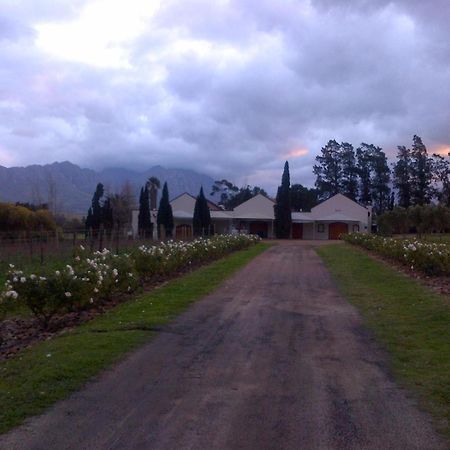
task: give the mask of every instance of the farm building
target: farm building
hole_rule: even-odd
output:
[[[340,234],[353,231],[370,232],[371,216],[371,207],[364,207],[341,194],[338,194],[312,208],[311,212],[292,212],[292,239],[338,239]],[[274,201],[260,194],[237,206],[234,210],[225,211],[212,202],[208,201],[214,233],[236,233],[257,234],[265,238],[274,238]],[[196,198],[186,192],[171,201],[174,219],[174,237],[179,238],[186,238],[192,236],[192,222]],[[137,235],[137,222],[138,212],[133,210],[133,233]],[[156,210],[151,213],[152,222],[156,224]]]

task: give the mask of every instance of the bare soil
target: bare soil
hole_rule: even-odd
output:
[[[412,395],[397,385],[390,375],[387,357],[364,328],[359,313],[341,297],[329,274],[311,245],[291,242],[279,244],[256,258],[215,292],[197,303],[150,342],[66,400],[58,403],[46,413],[29,421],[0,439],[0,449],[252,449],[331,449],[430,450],[447,448],[446,442],[433,431],[431,418],[418,408]]]

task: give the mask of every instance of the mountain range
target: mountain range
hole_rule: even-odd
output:
[[[185,192],[196,196],[203,185],[205,196],[209,196],[214,181],[210,176],[185,169],[167,169],[160,166],[156,166],[142,172],[119,168],[111,168],[98,171],[81,167],[66,161],[43,165],[32,165],[25,167],[13,167],[7,168],[0,165],[0,202],[15,202],[48,203],[51,197],[55,200],[58,211],[68,213],[86,214],[91,202],[92,196],[98,183],[103,183],[107,192],[119,192],[122,186],[127,182],[131,184],[137,202],[139,191],[149,177],[157,177],[161,183],[167,182],[171,199]]]

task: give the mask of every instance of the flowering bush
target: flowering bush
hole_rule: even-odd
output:
[[[117,255],[106,249],[90,254],[81,246],[77,251],[72,264],[58,270],[39,274],[27,274],[11,265],[4,290],[0,295],[0,315],[10,302],[19,301],[23,302],[46,328],[55,313],[80,310],[108,298],[114,293],[133,292],[142,282],[161,277],[166,277],[195,265],[201,264],[221,257],[232,251],[246,248],[260,240],[257,236],[241,235],[220,235],[209,238],[201,238],[188,242],[171,241],[148,247],[142,246],[129,254]]]
[[[416,269],[422,271],[428,275],[438,276],[439,275],[450,275],[450,244],[426,242],[416,239],[396,239],[367,234],[352,233],[343,236],[343,239],[349,242],[393,259],[406,265],[412,269]]]

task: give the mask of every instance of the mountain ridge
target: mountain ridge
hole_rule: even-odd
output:
[[[56,209],[60,212],[85,214],[89,206],[97,183],[103,183],[107,192],[118,192],[125,182],[129,182],[132,187],[136,203],[137,203],[139,190],[150,176],[156,176],[161,182],[161,186],[167,181],[171,199],[186,191],[196,196],[203,185],[205,194],[209,194],[214,181],[212,177],[194,171],[190,169],[166,168],[159,165],[140,171],[116,167],[106,168],[99,171],[88,168],[83,168],[69,161],[61,161],[43,165],[35,164],[23,167],[19,166],[9,167],[0,166],[0,202],[15,202],[48,203],[52,186],[56,188]]]

